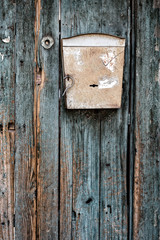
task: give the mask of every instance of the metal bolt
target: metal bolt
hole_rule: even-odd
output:
[[[50,49],[54,44],[54,39],[50,36],[46,36],[42,38],[41,43],[42,47],[44,47],[46,49]]]

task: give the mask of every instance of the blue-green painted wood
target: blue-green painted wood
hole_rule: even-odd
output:
[[[61,116],[61,198],[61,208],[60,235],[61,239],[94,239],[127,239],[128,230],[126,176],[127,152],[128,119],[129,97],[129,32],[130,28],[129,15],[129,3],[126,1],[111,1],[66,1],[61,2],[62,15],[61,20],[62,38],[69,37],[79,34],[95,32],[103,33],[107,33],[127,38],[126,59],[123,87],[123,93],[122,108],[119,110],[79,110],[81,111],[74,110],[70,111],[65,109],[64,102],[62,99]]]
[[[160,5],[159,1],[136,0],[136,9],[136,95],[135,118],[135,144],[136,152],[135,159],[134,182],[134,232],[133,239],[151,239],[156,240],[160,238],[160,223],[159,218],[160,214],[159,187],[160,172],[159,135],[160,124],[159,126],[160,113],[160,49]]]
[[[36,153],[35,149],[36,145],[34,122],[34,72],[35,64],[34,60],[35,58],[34,54],[35,44],[35,31],[34,27],[35,23],[35,0],[23,1],[17,0],[16,3],[16,81],[15,102],[16,114],[15,123],[16,133],[15,144],[16,148],[15,157],[15,239],[21,240],[22,239],[36,239],[36,176]]]
[[[14,123],[14,96],[15,92],[14,88],[15,78],[15,66],[14,62],[15,54],[15,20],[16,22],[15,15],[15,4],[13,0],[12,4],[10,1],[1,1],[0,6],[0,20],[1,18],[0,27],[0,82],[1,86],[0,91],[0,124],[4,125],[2,124]]]
[[[130,206],[134,197],[133,236],[131,230],[132,224],[130,224],[130,239],[159,239],[159,140],[159,104],[160,64],[159,58],[160,36],[160,5],[158,1],[139,0],[132,2],[132,28],[135,20],[136,42],[136,79],[135,90],[132,80],[134,80],[134,58],[131,63],[132,65],[131,80],[129,75],[130,55],[130,1],[103,0],[99,1],[79,1],[63,0],[61,4],[62,22],[62,37],[69,37],[77,34],[93,32],[101,32],[126,37],[127,41],[125,56],[125,68],[123,86],[122,108],[118,110],[65,110],[64,99],[61,99],[60,122],[61,131],[60,136],[61,147],[60,158],[60,234],[58,237],[58,150],[59,146],[58,111],[58,18],[58,1],[47,0],[29,1],[9,1],[1,1],[0,15],[2,20],[0,24],[0,78],[1,84],[0,107],[0,131],[0,162],[0,193],[1,216],[0,233],[0,239],[14,239],[14,175],[15,175],[15,239],[128,239],[127,196],[127,161],[134,158],[133,125],[135,115],[135,148],[134,189],[133,196],[131,185],[132,181],[130,177]],[[48,34],[54,37],[55,45],[49,50],[43,49],[40,44],[41,37]],[[128,135],[128,112],[132,113],[131,120],[130,135]],[[14,92],[14,77],[16,71],[16,88]],[[16,135],[14,139],[14,119],[15,117]],[[5,43],[1,40],[8,37],[9,43]],[[132,30],[132,44],[134,44],[134,34]],[[14,172],[14,150],[15,152],[15,173]],[[132,217],[132,208],[130,208],[130,220]],[[131,53],[133,58],[135,44]],[[134,92],[136,93],[134,106]],[[14,25],[16,20],[17,30]],[[14,62],[16,58],[16,70]],[[16,43],[16,54],[14,49]],[[130,89],[130,100],[129,104],[129,93]],[[16,114],[14,118],[14,110]]]
[[[46,2],[38,0],[25,3],[17,2],[17,15],[16,48],[17,52],[16,65],[17,69],[16,86],[16,178],[16,203],[15,207],[16,213],[15,219],[16,231],[16,239],[58,239],[58,146],[59,142],[58,125],[58,104],[59,100],[58,96],[59,78],[58,76],[59,72],[59,33],[58,10],[58,2],[48,1]],[[44,49],[41,45],[41,38],[47,35],[53,36],[55,42],[54,46],[48,50]]]
[[[134,167],[135,147],[135,138],[134,134],[135,124],[135,111],[134,113],[135,105],[135,56],[136,52],[135,39],[135,14],[136,16],[135,7],[135,3],[133,0],[131,3],[131,18],[130,16],[131,22],[131,26],[130,35],[131,39],[130,54],[130,87],[129,92],[130,92],[129,96],[130,100],[129,109],[129,123],[130,121],[128,132],[129,137],[128,140],[128,157],[129,161],[127,162],[127,166],[128,186],[128,203],[129,207],[128,212],[128,216],[129,226],[128,224],[129,230],[128,228],[129,234],[128,238],[129,240],[133,239],[133,201],[134,177]]]
[[[58,239],[58,188],[59,182],[58,184],[59,152],[59,21],[58,17],[59,13],[59,5],[57,0],[41,0],[40,21],[39,43],[38,49],[39,61],[40,73],[41,83],[36,87],[37,97],[37,137],[37,179],[38,183],[37,190],[37,239]],[[54,38],[54,44],[48,51],[41,46],[41,39],[48,35]]]
[[[130,1],[115,1],[117,0],[110,1],[102,0],[102,32],[126,38],[125,59],[122,101],[121,108],[117,110],[105,110],[100,113],[101,123],[101,170],[100,193],[100,239],[128,239],[128,228],[127,195],[127,161],[129,161],[128,156],[128,123],[129,101],[130,73]]]
[[[0,239],[14,239],[14,230],[13,226],[14,212],[14,149],[14,118],[15,120],[14,111],[14,105],[15,83],[15,65],[14,61],[15,55],[15,14],[16,10],[14,1],[5,0],[0,2],[0,210]]]
[[[65,110],[64,99],[62,99],[61,112],[61,145],[60,166],[61,170],[60,177],[60,193],[61,191],[60,200],[60,239],[99,239],[99,186],[100,144],[100,129],[99,112],[96,110]],[[99,18],[101,10],[101,0],[96,4],[92,1],[61,1],[61,38],[70,37],[79,34],[95,32],[100,32],[101,26],[101,22]]]

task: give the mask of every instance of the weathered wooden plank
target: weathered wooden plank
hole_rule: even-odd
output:
[[[0,91],[0,122],[2,125],[6,123],[7,124],[12,122],[13,124],[14,120],[14,97],[15,91],[14,93],[15,71],[14,61],[15,47],[15,20],[16,22],[15,15],[15,4],[13,0],[12,2],[8,0],[6,1],[1,1],[0,4],[0,17],[1,21],[0,26],[0,82],[1,86]]]
[[[88,115],[88,120],[86,114],[84,117],[84,113],[80,114],[77,123],[73,123],[73,130],[72,135],[74,140],[72,143],[73,158],[72,167],[72,180],[73,188],[72,211],[72,239],[99,239],[99,154],[99,136],[100,138],[99,125],[97,120],[96,111],[93,115]],[[81,127],[80,124],[80,119],[81,121]]]
[[[7,239],[5,240],[11,239],[9,240],[14,239],[14,131],[9,132],[8,129],[8,125],[7,127],[3,129],[0,133],[0,185],[0,218],[1,222],[0,227],[0,239]]]
[[[60,239],[79,239],[77,238],[86,239],[98,239],[99,231],[99,147],[98,143],[99,139],[99,124],[96,112],[81,111],[77,111],[73,113],[68,110],[65,112],[66,116],[62,112],[61,124],[61,176],[61,184],[60,191],[61,189],[60,207]]]
[[[134,220],[133,239],[160,239],[160,225],[159,218],[160,214],[159,201],[159,174],[160,176],[159,165],[160,158],[159,149],[159,131],[160,127],[159,123],[160,115],[160,106],[159,102],[160,90],[160,50],[159,52],[160,44],[160,8],[159,1],[147,1],[137,0],[136,3],[136,75],[136,103],[135,112],[136,110],[135,143],[136,152],[135,159],[134,186]]]
[[[61,165],[60,181],[60,239],[99,239],[99,165],[100,155],[99,151],[100,147],[99,143],[100,133],[100,125],[98,111],[94,110],[79,110],[81,111],[74,110],[70,111],[65,109],[64,100],[63,98],[61,109],[61,156],[60,167]],[[93,32],[99,32],[101,25],[99,18],[101,10],[101,0],[96,3],[92,1],[70,1],[62,1],[61,12],[62,17],[61,20],[62,38],[70,37],[75,35]],[[92,8],[92,12],[88,10]]]
[[[123,89],[121,109],[101,112],[101,171],[100,194],[100,201],[101,205],[100,212],[100,239],[127,239],[128,231],[127,204],[127,191],[126,187],[127,167],[127,154],[128,120],[129,98],[129,77],[130,41],[130,19],[129,1],[110,1],[102,0],[102,32],[104,32],[126,38],[125,63],[123,81]]]
[[[37,61],[39,69],[37,69],[37,79],[36,96],[37,128],[37,194],[37,239],[58,239],[58,187],[59,149],[59,21],[58,17],[59,11],[59,4],[57,0],[40,0],[37,11],[39,18],[39,36],[37,40],[38,42],[38,49],[37,49],[39,58]],[[41,39],[45,36],[51,36],[54,40],[54,45],[49,49],[44,49],[41,45]]]
[[[14,128],[14,98],[15,66],[14,62],[15,46],[15,5],[14,1],[0,1],[0,20],[1,18],[0,27],[0,239],[14,239],[14,130],[11,133],[10,131],[12,127]]]
[[[129,74],[128,70],[129,47],[126,50],[126,58],[128,64],[126,64],[124,77],[122,107],[120,110],[78,111],[70,111],[65,109],[62,102],[61,115],[61,199],[60,197],[61,205],[60,234],[61,239],[89,239],[127,239],[127,209],[126,186],[127,139],[128,121],[128,107],[129,101],[128,97],[129,83]],[[127,1],[95,1],[62,1],[62,38],[84,33],[99,32],[116,35],[123,37],[128,37],[128,6]],[[100,220],[99,217],[99,208],[98,203],[100,199]],[[129,44],[129,38],[127,38],[127,47]],[[100,183],[100,190],[98,185]]]
[[[16,0],[16,5],[16,91],[15,102],[16,112],[15,125],[16,133],[15,144],[16,148],[15,159],[15,239],[36,239],[36,169],[36,135],[35,126],[36,118],[34,115],[34,73],[35,65],[34,61],[35,57],[35,31],[34,27],[35,23],[35,0],[23,1]]]
[[[133,199],[134,179],[134,167],[135,147],[135,138],[134,134],[135,124],[135,96],[135,56],[136,52],[135,39],[135,13],[136,15],[135,6],[135,2],[133,1],[131,2],[130,11],[130,21],[131,19],[130,26],[131,26],[130,31],[130,36],[131,40],[130,42],[131,46],[130,47],[130,86],[129,93],[130,91],[129,98],[130,98],[129,102],[129,115],[128,122],[129,120],[128,137],[128,151],[127,172],[127,176],[128,182],[127,186],[128,192],[128,208],[129,206],[128,213],[128,231],[129,233],[128,238],[129,240],[133,239]]]

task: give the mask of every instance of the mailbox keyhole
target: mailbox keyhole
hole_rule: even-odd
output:
[[[98,87],[98,85],[94,84],[88,86],[92,87]]]

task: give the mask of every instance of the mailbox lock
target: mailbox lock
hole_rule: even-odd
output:
[[[43,37],[41,41],[41,45],[46,49],[50,49],[54,44],[54,39],[50,36],[46,36],[44,37]]]
[[[67,86],[62,95],[63,97],[65,95],[69,88],[71,88],[74,84],[75,82],[73,77],[69,75],[66,75],[63,79],[63,80],[67,79],[67,81],[70,81],[70,78],[72,82],[71,85]],[[67,83],[67,85],[68,85],[68,84]]]

